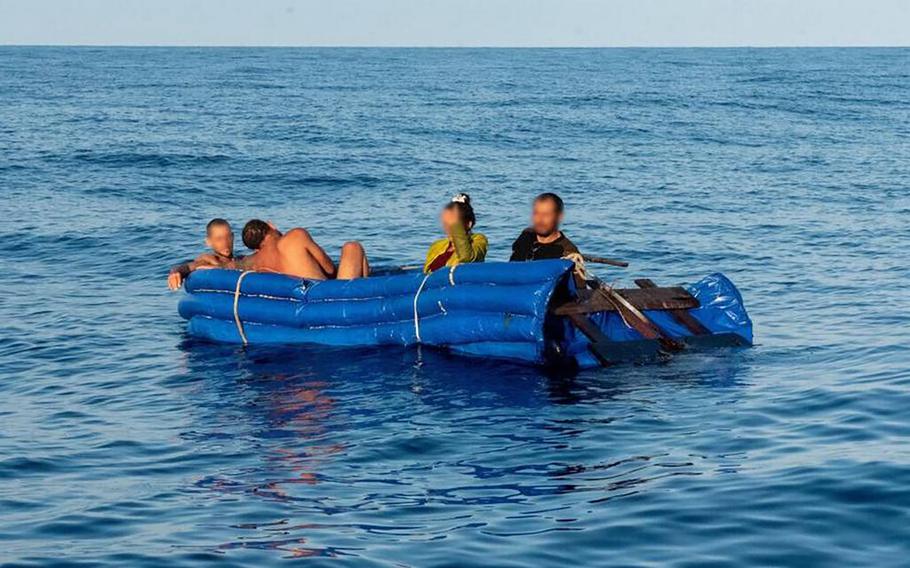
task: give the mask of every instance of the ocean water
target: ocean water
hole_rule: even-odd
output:
[[[529,50],[0,48],[0,566],[258,566],[284,564],[391,566],[713,566],[907,566],[910,554],[910,49]],[[375,265],[415,264],[438,233],[436,213],[451,193],[470,192],[494,259],[505,259],[536,192],[557,191],[567,201],[566,231],[586,252],[630,260],[629,270],[600,269],[603,278],[620,283],[642,276],[670,285],[722,270],[739,285],[756,326],[753,349],[680,355],[665,363],[551,376],[529,367],[408,350],[245,349],[189,342],[165,281],[169,265],[200,252],[205,221],[223,215],[239,226],[251,216],[307,228],[334,256],[345,239],[362,240]]]

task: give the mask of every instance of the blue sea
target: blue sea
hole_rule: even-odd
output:
[[[288,564],[374,566],[910,566],[910,49],[315,49],[21,48],[0,50],[0,566],[263,566]],[[205,222],[221,215],[239,227],[252,216],[307,229],[335,257],[344,240],[361,240],[375,265],[418,264],[438,229],[437,210],[456,192],[470,193],[493,260],[506,259],[537,192],[556,191],[567,201],[566,233],[586,252],[631,261],[630,269],[597,268],[602,279],[622,285],[642,276],[673,285],[721,271],[739,286],[756,327],[755,348],[685,354],[652,365],[623,365],[564,376],[512,364],[406,349],[242,348],[190,342],[165,281],[169,266],[201,252]]]

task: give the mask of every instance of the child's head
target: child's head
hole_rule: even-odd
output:
[[[465,229],[470,231],[476,223],[476,217],[471,202],[470,198],[467,194],[461,193],[451,199],[449,203],[444,206],[440,216],[440,220],[444,231],[450,235],[451,226],[458,222],[462,223]]]
[[[205,244],[217,254],[228,257],[233,255],[233,232],[231,226],[225,219],[217,218],[210,220],[206,227],[206,235]]]

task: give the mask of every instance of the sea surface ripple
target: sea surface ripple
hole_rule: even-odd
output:
[[[300,558],[317,565],[428,566],[639,566],[906,566],[910,559],[910,49],[535,50],[28,48],[0,49],[0,566],[263,566]],[[609,282],[648,276],[660,283],[690,282],[718,270],[738,284],[757,328],[754,349],[687,354],[662,364],[613,367],[560,378],[533,368],[410,350],[243,349],[189,342],[165,282],[168,266],[201,251],[203,224],[212,217],[271,219],[282,227],[305,226],[334,256],[345,240],[361,240],[376,264],[414,264],[438,233],[436,211],[460,190],[472,195],[494,259],[505,259],[536,192],[557,191],[568,203],[566,231],[585,251],[631,260],[632,269],[600,271]]]

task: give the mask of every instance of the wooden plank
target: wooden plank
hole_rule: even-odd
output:
[[[639,310],[662,309],[686,309],[700,306],[699,302],[684,287],[657,287],[649,289],[641,289],[635,288],[614,290]],[[682,308],[678,306],[687,306]]]
[[[700,350],[734,347],[746,347],[750,345],[745,339],[734,333],[717,333],[713,334],[693,336],[682,338],[687,347]]]
[[[582,332],[590,341],[589,349],[604,367],[613,364],[605,347],[610,341],[593,322],[591,322],[584,314],[569,314],[568,318],[578,330]]]
[[[666,354],[661,349],[661,343],[657,340],[636,340],[619,342],[610,340],[600,329],[583,314],[573,314],[566,317],[590,340],[589,349],[602,365],[606,366],[623,362],[638,362],[652,360]]]
[[[679,287],[669,287],[665,288],[637,289],[616,289],[615,292],[619,294],[636,308],[640,310],[662,310],[677,309],[684,310],[698,307],[699,303],[686,289]],[[616,311],[615,304],[601,294],[588,290],[579,290],[579,300],[555,306],[552,311],[555,315],[566,316],[573,314],[581,314],[601,312]]]
[[[666,352],[662,350],[660,342],[655,340],[631,340],[633,341],[613,342],[601,346],[601,350],[615,363],[628,362],[640,362],[651,361],[667,356]]]
[[[627,325],[633,329],[646,339],[659,341],[662,347],[669,352],[674,352],[684,350],[684,345],[671,337],[658,327],[639,309],[634,307],[630,302],[613,290],[596,281],[595,285],[597,292],[609,299],[613,303]]]
[[[629,266],[628,262],[619,260],[602,257],[587,255],[582,255],[582,257],[585,262],[610,265],[624,268]]]
[[[661,333],[647,318],[642,315],[641,317],[622,302],[617,293],[601,285],[597,288],[597,292],[607,299],[612,304],[622,317],[625,322],[636,331],[645,339],[655,340],[661,338]]]
[[[668,310],[674,319],[689,330],[694,335],[699,336],[712,334],[709,330],[695,318],[684,308],[675,308]],[[635,282],[640,288],[652,290],[659,289],[651,279],[636,279]]]

